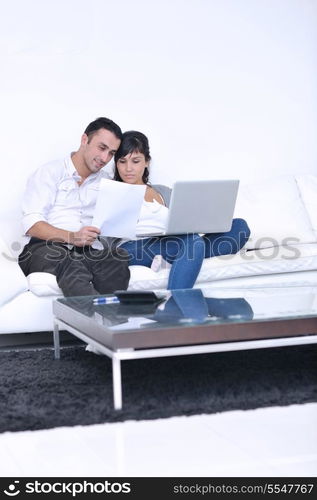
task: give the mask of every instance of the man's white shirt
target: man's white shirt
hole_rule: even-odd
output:
[[[109,179],[110,175],[103,169],[96,173],[89,175],[79,187],[78,182],[80,178],[70,156],[63,159],[53,161],[41,166],[29,177],[23,199],[22,205],[23,217],[22,222],[25,233],[37,222],[42,221],[46,222],[55,227],[69,231],[77,231],[82,227],[91,225],[95,207],[101,179],[105,178]],[[100,242],[96,241],[93,247],[98,248],[102,247]]]

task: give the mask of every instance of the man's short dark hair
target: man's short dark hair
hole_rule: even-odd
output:
[[[88,137],[89,141],[93,135],[99,130],[103,128],[110,131],[111,132],[120,140],[122,139],[122,132],[120,127],[114,122],[111,119],[103,117],[99,117],[88,125],[85,130],[84,132]]]

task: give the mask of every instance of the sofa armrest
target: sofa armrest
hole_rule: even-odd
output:
[[[0,282],[0,306],[8,302],[21,293],[27,291],[27,280],[18,264],[17,259],[13,256],[8,247],[1,237],[0,239],[0,273],[1,277]]]

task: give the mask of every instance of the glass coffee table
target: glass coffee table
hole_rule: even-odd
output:
[[[197,288],[189,290],[176,290],[166,293],[165,299],[160,303],[150,304],[142,303],[128,304],[118,303],[94,304],[93,296],[58,298],[53,303],[54,325],[54,344],[55,358],[60,359],[59,330],[66,330],[90,345],[92,350],[112,358],[113,391],[114,407],[118,410],[122,408],[121,361],[125,360],[194,354],[306,344],[317,342],[317,284],[316,287],[300,287],[296,286],[275,288],[227,289],[212,287]],[[105,297],[111,300],[111,295]]]

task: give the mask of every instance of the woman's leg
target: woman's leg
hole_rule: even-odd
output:
[[[250,230],[245,220],[237,218],[233,220],[232,226],[230,231],[225,233],[219,233],[207,234],[202,237],[205,243],[205,257],[212,257],[216,256],[234,254],[238,252],[244,246],[248,240],[250,235]]]
[[[192,288],[198,276],[204,258],[205,248],[202,238],[196,234],[184,234],[186,235],[168,236],[161,238],[161,249],[160,253],[166,261],[172,264],[169,275],[167,289],[173,289]]]
[[[192,288],[199,272],[204,258],[205,248],[204,242],[200,236],[196,234],[189,234],[185,235],[169,236],[157,238],[149,238],[133,241],[126,242],[120,246],[129,252],[129,265],[144,265],[150,268],[155,255],[162,255],[163,258],[172,265],[169,276],[167,289]]]
[[[146,238],[142,239],[136,240],[131,240],[124,243],[119,246],[127,251],[129,255],[129,265],[142,265],[147,267],[151,267],[155,255],[160,254],[159,250],[160,248],[159,243],[159,238]]]

